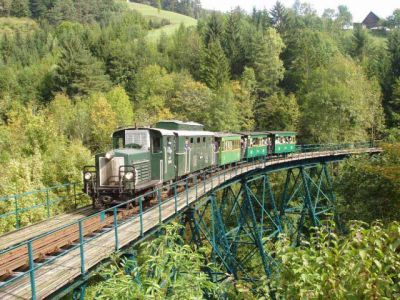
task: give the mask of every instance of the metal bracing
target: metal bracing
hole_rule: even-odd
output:
[[[300,243],[303,236],[308,234],[310,227],[319,226],[324,219],[335,217],[335,221],[339,222],[335,210],[335,197],[331,180],[326,163],[301,166],[287,169],[285,178],[278,180],[267,171],[261,172],[244,174],[241,179],[215,189],[205,201],[200,201],[186,213],[186,220],[191,231],[191,237],[190,241],[200,246],[204,243],[210,244],[212,249],[211,258],[217,268],[224,270],[228,274],[236,279],[252,280],[260,276],[254,272],[261,267],[268,277],[273,270],[274,264],[273,256],[267,250],[267,243],[272,243],[277,240],[282,232],[288,235],[295,245]]]

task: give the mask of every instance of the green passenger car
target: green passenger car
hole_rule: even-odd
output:
[[[186,122],[171,120],[173,121],[162,121],[157,123],[155,127],[158,129],[162,129],[174,133],[174,142],[175,164],[176,172],[175,177],[177,178],[209,167],[214,164],[214,151],[213,147],[214,143],[214,132],[203,131],[203,125],[192,122]]]
[[[297,133],[293,132],[285,131],[269,131],[268,134],[272,143],[273,154],[279,154],[294,153],[296,150],[296,137]]]
[[[240,132],[238,133],[242,135],[242,157],[245,159],[249,159],[266,156],[267,154],[267,145],[268,133],[262,132]]]
[[[216,165],[221,166],[233,163],[240,161],[241,157],[241,135],[233,133],[215,133],[215,157]]]

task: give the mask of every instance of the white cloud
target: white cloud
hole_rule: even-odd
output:
[[[310,0],[308,1],[301,1],[311,3],[314,8],[321,14],[325,8],[336,8],[342,4],[348,6],[353,16],[354,22],[361,22],[371,10],[380,17],[386,18],[387,16],[391,15],[395,8],[400,8],[400,0],[383,0],[379,1],[375,0],[343,0],[339,1],[333,0]],[[201,0],[203,8],[227,11],[238,6],[242,7],[248,11],[251,11],[253,7],[270,9],[275,4],[276,0]],[[287,6],[292,6],[295,0],[280,0]]]

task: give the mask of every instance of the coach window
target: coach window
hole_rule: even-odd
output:
[[[197,143],[200,143],[201,142],[201,138],[199,136],[197,139]]]
[[[204,136],[203,138],[203,142],[205,143],[206,142],[206,138]]]
[[[152,147],[153,149],[153,153],[157,153],[161,152],[161,138],[162,137],[157,136],[153,137],[153,143]]]

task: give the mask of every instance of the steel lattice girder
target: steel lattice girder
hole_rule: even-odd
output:
[[[286,170],[286,178],[281,185],[271,184],[271,173],[266,171],[263,175],[259,173],[245,174],[228,185],[225,185],[213,190],[204,201],[199,201],[196,206],[187,212],[186,217],[191,233],[190,241],[200,246],[205,242],[209,243],[212,248],[211,259],[219,269],[224,269],[227,273],[223,277],[232,276],[236,279],[253,280],[260,275],[253,272],[261,266],[266,275],[270,276],[275,263],[273,257],[267,250],[267,243],[272,243],[278,239],[280,233],[284,232],[290,237],[294,245],[300,243],[302,236],[308,234],[310,228],[321,225],[322,220],[334,217],[338,221],[335,209],[335,197],[331,180],[326,163],[291,168]]]

